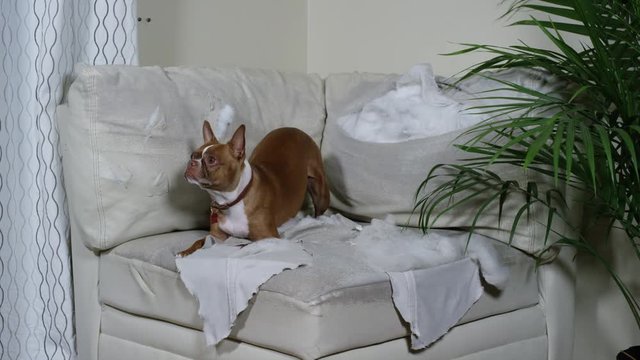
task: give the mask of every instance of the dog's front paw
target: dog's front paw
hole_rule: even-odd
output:
[[[193,251],[183,250],[185,251],[181,251],[176,254],[176,257],[182,258],[187,256],[194,252]]]
[[[180,252],[178,252],[177,256],[180,257],[185,257],[191,254],[197,250],[203,247],[204,243],[205,243],[205,239],[200,239],[192,244],[190,247]]]

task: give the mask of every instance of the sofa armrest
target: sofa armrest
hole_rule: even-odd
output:
[[[540,304],[546,316],[548,343],[548,360],[557,360],[572,359],[573,355],[575,304],[575,291],[576,277],[575,248],[563,247],[554,261],[539,268],[538,273]]]
[[[77,359],[98,360],[98,346],[100,327],[101,308],[98,296],[99,254],[93,251],[86,246],[85,242],[81,240],[81,232],[72,219],[71,224],[71,234],[72,266],[75,310],[74,313],[74,318],[76,337]]]

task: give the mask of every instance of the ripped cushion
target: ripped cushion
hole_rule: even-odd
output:
[[[326,80],[327,122],[323,139],[322,153],[331,188],[331,206],[350,217],[363,221],[393,215],[399,225],[419,226],[419,212],[414,212],[417,190],[432,168],[438,164],[451,164],[469,156],[452,144],[464,142],[465,137],[459,138],[467,130],[461,129],[424,138],[414,138],[399,142],[378,142],[364,141],[354,138],[338,121],[360,111],[369,103],[396,88],[399,76],[364,73],[330,75]],[[485,209],[482,216],[476,220],[476,211],[492,193],[486,193],[487,197],[480,196],[467,204],[437,218],[437,222],[429,224],[435,228],[452,228],[467,229],[475,225],[475,232],[509,244],[529,254],[549,256],[554,256],[556,252],[546,252],[547,248],[563,234],[568,234],[571,230],[561,221],[553,221],[549,239],[545,239],[548,209],[539,204],[532,205],[525,221],[519,221],[512,239],[511,230],[523,201],[510,196],[505,202],[501,214],[497,200]],[[491,168],[504,179],[517,180],[521,185],[533,180],[538,181],[540,194],[545,194],[544,177],[533,171],[524,171],[520,168],[501,165]],[[435,189],[441,178],[428,183],[424,193],[429,193]],[[580,208],[571,208],[571,217],[580,219]],[[461,193],[458,198],[463,198],[469,193]],[[441,208],[450,205],[444,200]]]

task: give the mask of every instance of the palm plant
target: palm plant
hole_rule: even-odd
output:
[[[419,224],[426,232],[443,212],[453,211],[474,201],[477,205],[474,224],[491,205],[499,204],[501,210],[507,198],[519,200],[511,237],[519,223],[527,221],[527,212],[534,205],[546,208],[546,224],[548,245],[572,246],[599,259],[619,286],[640,328],[640,304],[596,247],[579,234],[571,236],[553,231],[552,221],[572,222],[561,209],[567,201],[565,189],[579,190],[596,218],[608,219],[610,226],[622,227],[640,262],[640,171],[638,163],[640,156],[640,0],[511,0],[507,14],[528,12],[532,17],[512,24],[519,26],[533,26],[543,33],[550,42],[551,49],[533,47],[523,43],[507,47],[467,44],[455,55],[479,51],[488,52],[493,57],[466,70],[461,80],[473,75],[491,77],[489,70],[516,68],[537,69],[562,81],[566,85],[554,93],[544,93],[508,81],[493,79],[500,84],[499,95],[486,92],[481,98],[494,100],[495,105],[476,106],[474,110],[487,115],[488,119],[466,132],[462,143],[455,145],[470,156],[456,164],[442,164],[433,168],[418,190],[416,210],[420,213]],[[502,178],[492,169],[493,165],[520,167],[540,174],[551,187],[549,191],[537,191],[542,185],[532,181],[524,183]],[[573,47],[568,44],[567,34],[581,39],[579,46]],[[426,194],[427,185],[436,187]],[[503,95],[506,89],[514,96]]]

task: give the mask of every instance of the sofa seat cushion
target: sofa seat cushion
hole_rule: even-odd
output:
[[[375,271],[364,263],[348,262],[349,246],[341,246],[341,240],[348,237],[344,230],[319,229],[314,234],[322,233],[326,243],[313,244],[314,265],[286,271],[266,282],[246,310],[240,313],[230,338],[304,358],[313,358],[406,336],[409,332],[393,305],[391,287],[386,274]],[[162,320],[193,329],[202,329],[202,320],[197,316],[198,302],[185,288],[176,271],[174,254],[207,233],[200,231],[185,231],[153,236],[130,241],[102,254],[100,258],[100,297],[103,304],[137,315]],[[495,246],[512,272],[505,289],[500,292],[489,289],[462,319],[463,323],[531,306],[538,303],[538,291],[534,262],[518,251],[496,242]]]

